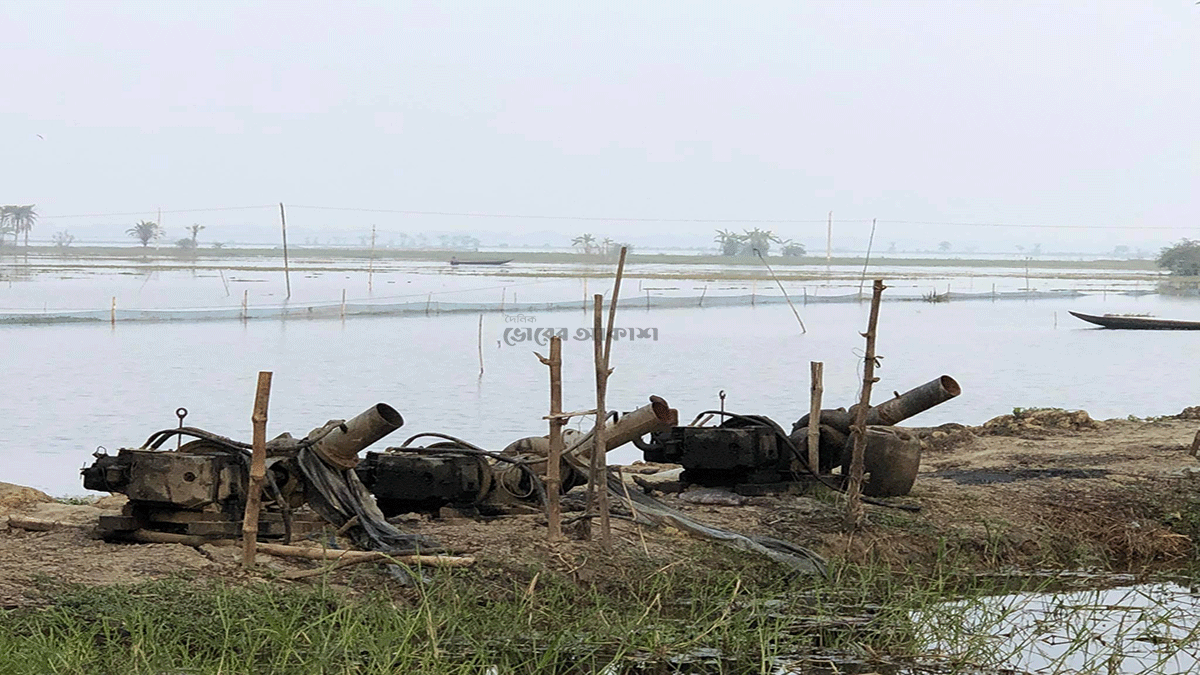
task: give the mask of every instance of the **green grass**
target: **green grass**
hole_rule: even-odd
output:
[[[334,586],[322,581],[288,585],[275,580],[207,581],[179,578],[127,586],[64,587],[47,578],[36,583],[45,605],[0,612],[0,673],[123,673],[153,675],[169,673],[482,673],[494,665],[500,673],[594,673],[612,664],[617,672],[673,672],[680,663],[691,662],[692,672],[765,672],[778,661],[841,654],[880,665],[933,659],[921,646],[930,640],[955,641],[955,654],[935,659],[944,672],[957,672],[1009,658],[1012,647],[997,646],[977,622],[987,593],[1047,589],[1049,579],[965,576],[950,555],[934,571],[924,574],[834,563],[830,578],[788,577],[780,568],[740,554],[701,547],[680,550],[678,562],[663,566],[648,559],[602,568],[606,576],[585,582],[564,573],[538,568],[425,571],[432,577],[415,589],[382,579],[378,571],[360,568]]]

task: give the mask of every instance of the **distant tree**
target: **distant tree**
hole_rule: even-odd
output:
[[[757,255],[768,256],[772,243],[782,243],[781,239],[771,231],[755,228],[751,230],[744,231],[741,249],[742,255]]]
[[[738,254],[741,248],[743,237],[742,235],[725,230],[717,230],[714,240],[719,246],[721,250],[721,254],[725,256],[734,256]]]
[[[157,240],[162,234],[162,228],[155,222],[142,220],[125,232],[130,236],[139,240],[144,248],[152,241]]]
[[[1119,256],[1128,256],[1130,252],[1129,246],[1123,245],[1119,245],[1113,248],[1113,254]]]
[[[802,257],[806,255],[806,250],[805,246],[790,239],[780,242],[782,254],[787,257]]]
[[[1035,243],[1030,250],[1030,254],[1034,256],[1041,256],[1041,243]]]
[[[1170,271],[1175,276],[1200,276],[1200,241],[1191,240],[1186,238],[1173,245],[1162,249],[1156,261],[1157,265]]]
[[[950,251],[952,247],[951,243],[947,241],[941,241],[938,246],[939,251],[944,253]]]
[[[213,242],[210,246],[214,249],[221,249],[225,246],[223,242]]]
[[[52,238],[53,243],[57,248],[64,249],[70,246],[76,238],[65,230],[63,230],[54,234]]]
[[[594,236],[589,233],[585,233],[572,239],[572,246],[574,247],[581,248],[584,254],[589,254],[593,252],[594,246],[596,241]]]
[[[0,206],[0,245],[4,244],[4,238],[9,234],[14,234],[14,245],[16,244],[17,230],[15,223],[13,221],[13,210],[15,207],[10,205]]]
[[[887,251],[889,253],[895,253],[897,249],[897,245],[896,242],[889,242],[889,245]]]
[[[38,217],[35,205],[9,205],[0,208],[0,214],[7,225],[11,226],[15,245],[19,234],[24,234],[25,246],[28,246],[28,240],[29,234]]]
[[[198,224],[193,224],[185,229],[191,234],[191,244],[190,248],[194,249],[198,249],[198,233],[206,227]]]
[[[175,242],[176,247],[186,250],[194,250],[196,247],[196,243],[193,239],[189,238],[181,238]]]

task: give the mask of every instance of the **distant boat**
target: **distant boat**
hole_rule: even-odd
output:
[[[1113,315],[1096,316],[1070,311],[1068,312],[1074,316],[1084,321],[1110,329],[1145,330],[1200,330],[1200,321],[1187,321],[1171,320],[1145,316]]]
[[[463,265],[489,265],[494,266],[507,264],[513,260],[511,259],[497,260],[481,260],[461,261],[456,258],[452,258],[449,263],[454,266]]]

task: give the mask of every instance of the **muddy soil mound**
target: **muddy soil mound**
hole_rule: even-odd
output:
[[[0,482],[0,516],[10,512],[24,510],[35,504],[54,502],[52,498],[40,491],[33,488]]]
[[[988,421],[976,429],[977,434],[986,435],[1034,437],[1052,433],[1069,433],[1102,428],[1102,423],[1093,420],[1087,412],[1082,410],[1070,410],[1047,408],[1023,409],[1017,408],[1013,414],[1000,416]]]
[[[1176,417],[1182,420],[1200,420],[1200,406],[1191,406],[1183,409]]]
[[[968,448],[977,444],[978,440],[976,434],[971,428],[955,423],[950,423],[935,427],[911,429],[920,439],[923,452],[942,453],[962,448]]]

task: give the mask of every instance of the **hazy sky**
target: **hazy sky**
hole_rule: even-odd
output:
[[[1200,233],[1200,10],[1191,0],[1055,2],[556,2],[139,2],[0,0],[0,135],[0,203],[37,203],[47,230],[131,221],[137,217],[53,218],[64,215],[272,204],[604,217],[822,219],[830,209],[840,219],[1197,228],[1188,231],[1053,231],[1022,233],[883,223],[885,240],[1021,236],[1030,241],[1152,243]],[[330,226],[358,232],[374,223],[389,230],[588,231],[617,235],[657,232],[711,236],[714,224],[498,220],[294,209],[288,216],[300,227]],[[239,223],[273,223],[274,213],[267,209],[164,216],[168,228],[196,221],[226,232]],[[824,238],[824,224],[776,224],[769,227],[812,244]]]

